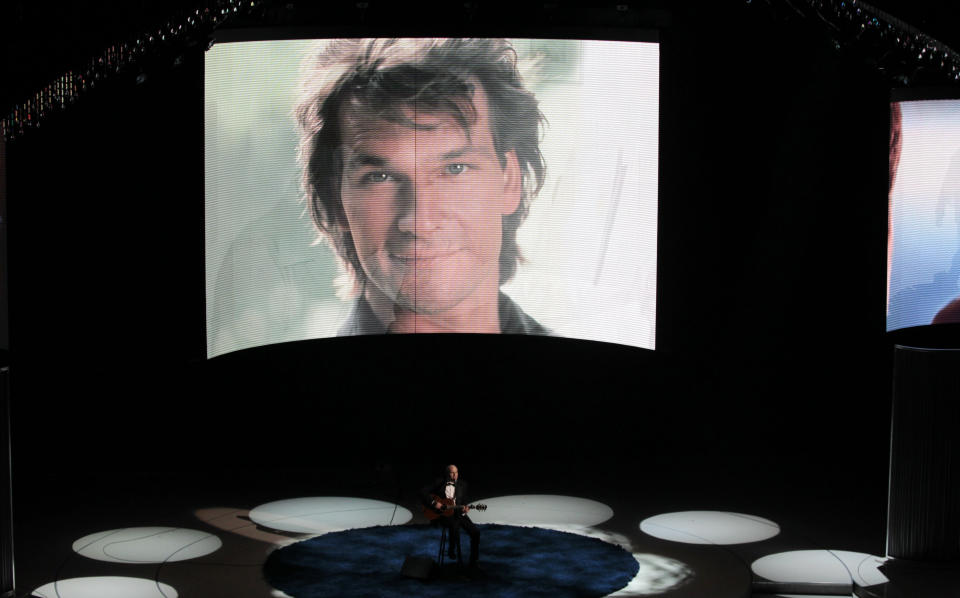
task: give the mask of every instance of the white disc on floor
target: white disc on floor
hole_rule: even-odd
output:
[[[412,513],[407,509],[391,503],[371,499],[344,497],[304,497],[271,502],[256,507],[249,512],[250,519],[259,525],[267,528],[295,533],[316,534],[382,525],[402,525],[412,520]]]
[[[469,515],[475,523],[494,523],[514,525],[551,527],[568,526],[586,527],[600,524],[613,517],[613,511],[609,506],[593,500],[575,497],[558,495],[514,495],[485,499],[477,502],[487,505],[486,511],[471,511]]]
[[[755,574],[770,581],[804,583],[854,583],[862,587],[885,583],[889,580],[878,569],[887,559],[863,553],[838,550],[801,550],[773,554],[762,557],[752,563],[751,568]]]
[[[34,590],[32,594],[41,598],[177,598],[178,594],[171,586],[150,579],[104,576],[106,577],[86,577],[66,579],[46,584]]]
[[[760,517],[738,513],[715,511],[685,511],[657,515],[646,519],[640,523],[640,529],[648,535],[665,540],[693,544],[708,544],[723,545],[755,542],[765,540],[777,535],[781,529],[776,523]]]
[[[206,532],[184,528],[162,527],[135,527],[93,533],[73,542],[73,550],[78,554],[92,559],[109,562],[138,564],[180,561],[200,557],[214,552],[222,546],[221,540],[216,536]]]

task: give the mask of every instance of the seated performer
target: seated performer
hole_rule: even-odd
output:
[[[448,555],[451,559],[457,558],[457,548],[459,544],[459,535],[461,526],[470,535],[470,555],[469,564],[472,569],[476,569],[479,556],[479,530],[466,514],[470,509],[466,499],[467,483],[460,479],[457,466],[452,464],[447,466],[445,477],[437,479],[432,483],[422,488],[420,494],[423,505],[437,513],[449,509],[451,504],[455,507],[449,515],[436,517],[433,521],[448,528],[449,532]]]

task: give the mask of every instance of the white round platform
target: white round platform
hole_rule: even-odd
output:
[[[487,511],[470,511],[470,518],[476,523],[494,523],[525,526],[548,527],[560,529],[564,526],[586,527],[600,524],[610,519],[613,515],[613,510],[605,504],[593,500],[569,496],[553,495],[514,495],[486,499],[475,501],[487,505]]]
[[[173,562],[201,557],[213,553],[223,545],[217,536],[201,531],[183,528],[161,527],[135,527],[99,532],[85,536],[75,541],[72,547],[77,554],[96,560],[119,563],[139,564]]]
[[[854,583],[862,588],[888,582],[887,578],[877,569],[886,559],[863,553],[838,550],[801,550],[773,554],[762,557],[752,563],[751,568],[756,575],[771,581],[780,582],[811,583]]]
[[[412,520],[412,513],[407,509],[388,502],[362,498],[340,497],[305,497],[271,502],[256,507],[250,511],[249,516],[252,521],[266,528],[296,533],[317,534],[381,525],[402,525]]]
[[[776,523],[760,517],[739,513],[716,511],[685,511],[657,515],[646,519],[640,523],[640,528],[644,533],[657,538],[681,543],[723,545],[747,543],[765,540],[778,535],[781,530]]]
[[[153,580],[139,578],[103,576],[105,577],[86,577],[66,579],[46,584],[34,590],[32,594],[41,598],[177,598],[178,594],[175,589],[168,585]]]

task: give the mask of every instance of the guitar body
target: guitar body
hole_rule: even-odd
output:
[[[454,499],[449,499],[444,497],[440,497],[436,495],[431,495],[432,501],[441,503],[445,507],[441,510],[436,509],[429,505],[425,505],[423,509],[425,515],[430,522],[440,517],[451,517],[461,512],[464,507],[456,505]],[[486,505],[480,504],[476,505],[468,505],[469,509],[483,510],[487,509]]]

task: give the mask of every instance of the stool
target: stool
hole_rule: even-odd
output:
[[[438,558],[439,565],[442,566],[446,555],[447,532],[448,530],[447,526],[441,525],[442,530]],[[456,548],[457,560],[459,564],[462,564],[462,557],[460,544],[458,541]]]

